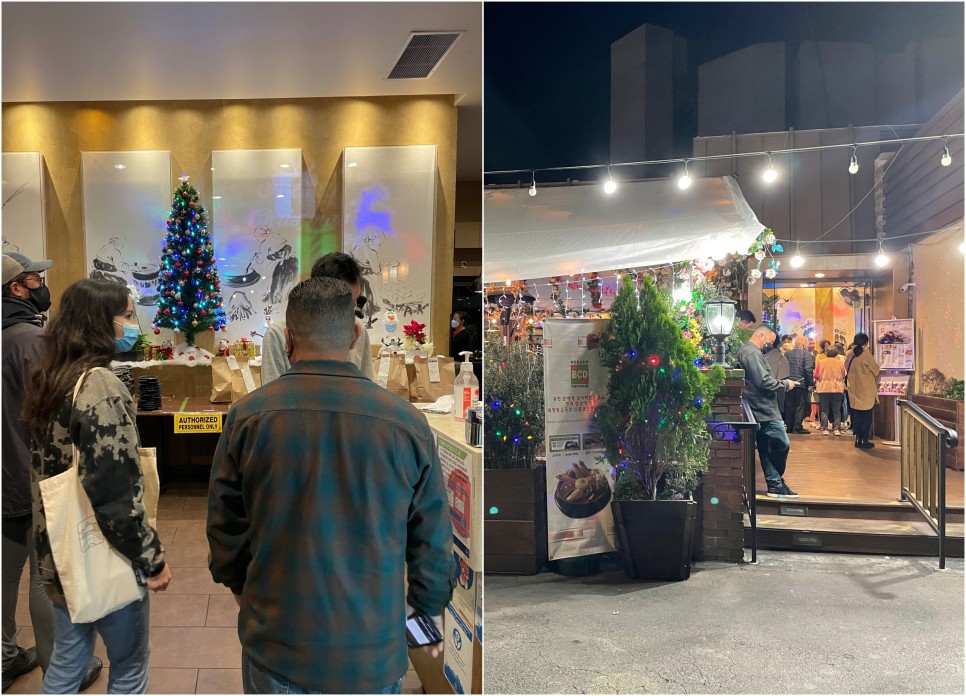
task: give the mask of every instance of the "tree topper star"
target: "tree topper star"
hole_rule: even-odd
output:
[[[183,184],[187,183],[190,177],[186,174],[182,174],[182,175],[179,179]]]

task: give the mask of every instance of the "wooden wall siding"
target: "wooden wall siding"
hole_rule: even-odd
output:
[[[885,177],[886,237],[891,238],[903,235],[938,230],[964,217],[964,139],[960,137],[948,141],[952,164],[948,167],[939,166],[943,146],[941,141],[907,146]],[[940,111],[921,128],[917,135],[940,135],[948,133],[962,133],[964,129],[964,115],[963,92],[962,88]]]
[[[860,169],[854,176],[847,173],[852,149],[847,148],[773,156],[773,163],[778,173],[778,180],[769,186],[760,177],[767,165],[767,157],[749,157],[698,162],[693,170],[700,176],[727,176],[737,171],[739,185],[750,206],[764,226],[771,227],[779,238],[810,241],[823,235],[858,205],[854,213],[826,236],[824,240],[866,240],[875,238],[875,197],[871,195],[861,200],[873,187],[875,180],[875,159],[885,148],[867,147],[858,150]],[[694,138],[693,153],[694,157],[840,144],[894,138],[893,129],[879,126],[733,135]],[[876,244],[866,242],[849,245],[839,243],[811,245],[809,254],[872,253]],[[913,135],[914,129],[896,129],[900,136]]]

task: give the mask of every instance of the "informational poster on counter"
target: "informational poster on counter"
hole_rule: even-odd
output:
[[[480,528],[481,522],[482,495],[479,480],[480,474],[474,464],[475,458],[473,449],[465,444],[460,444],[438,433],[437,438],[438,452],[446,486],[454,537],[454,547],[468,560],[471,567],[475,569],[482,568],[482,532]]]
[[[472,683],[473,661],[473,638],[472,619],[469,623],[451,603],[446,609],[444,615],[444,675],[456,694],[470,693]]]
[[[607,371],[600,363],[595,338],[605,327],[606,320],[551,320],[544,320],[544,348],[548,523],[548,552],[551,560],[615,551],[614,525],[610,505],[614,483],[611,464],[604,459],[603,443],[594,425],[593,413],[599,402],[606,397]]]
[[[914,319],[895,319],[874,322],[875,358],[881,370],[888,370],[911,371],[915,369]]]

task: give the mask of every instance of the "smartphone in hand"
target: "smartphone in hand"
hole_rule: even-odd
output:
[[[423,614],[415,613],[407,619],[406,624],[407,642],[409,647],[416,648],[439,643],[443,641],[443,637],[430,617]]]

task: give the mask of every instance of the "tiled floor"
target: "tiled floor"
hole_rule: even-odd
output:
[[[151,652],[149,694],[241,694],[242,690],[240,663],[241,651],[236,629],[237,607],[227,588],[213,582],[207,568],[207,545],[205,531],[206,497],[201,490],[175,492],[162,495],[159,506],[158,529],[167,551],[174,578],[167,591],[151,596]],[[18,645],[26,648],[34,645],[27,599],[28,585],[26,572],[21,582],[17,611]],[[42,673],[39,668],[17,680],[7,694],[39,693]],[[108,661],[104,645],[99,639],[95,654],[105,662],[105,671],[86,693],[106,693],[107,685]],[[412,665],[403,682],[403,693],[414,694],[424,693]]]

